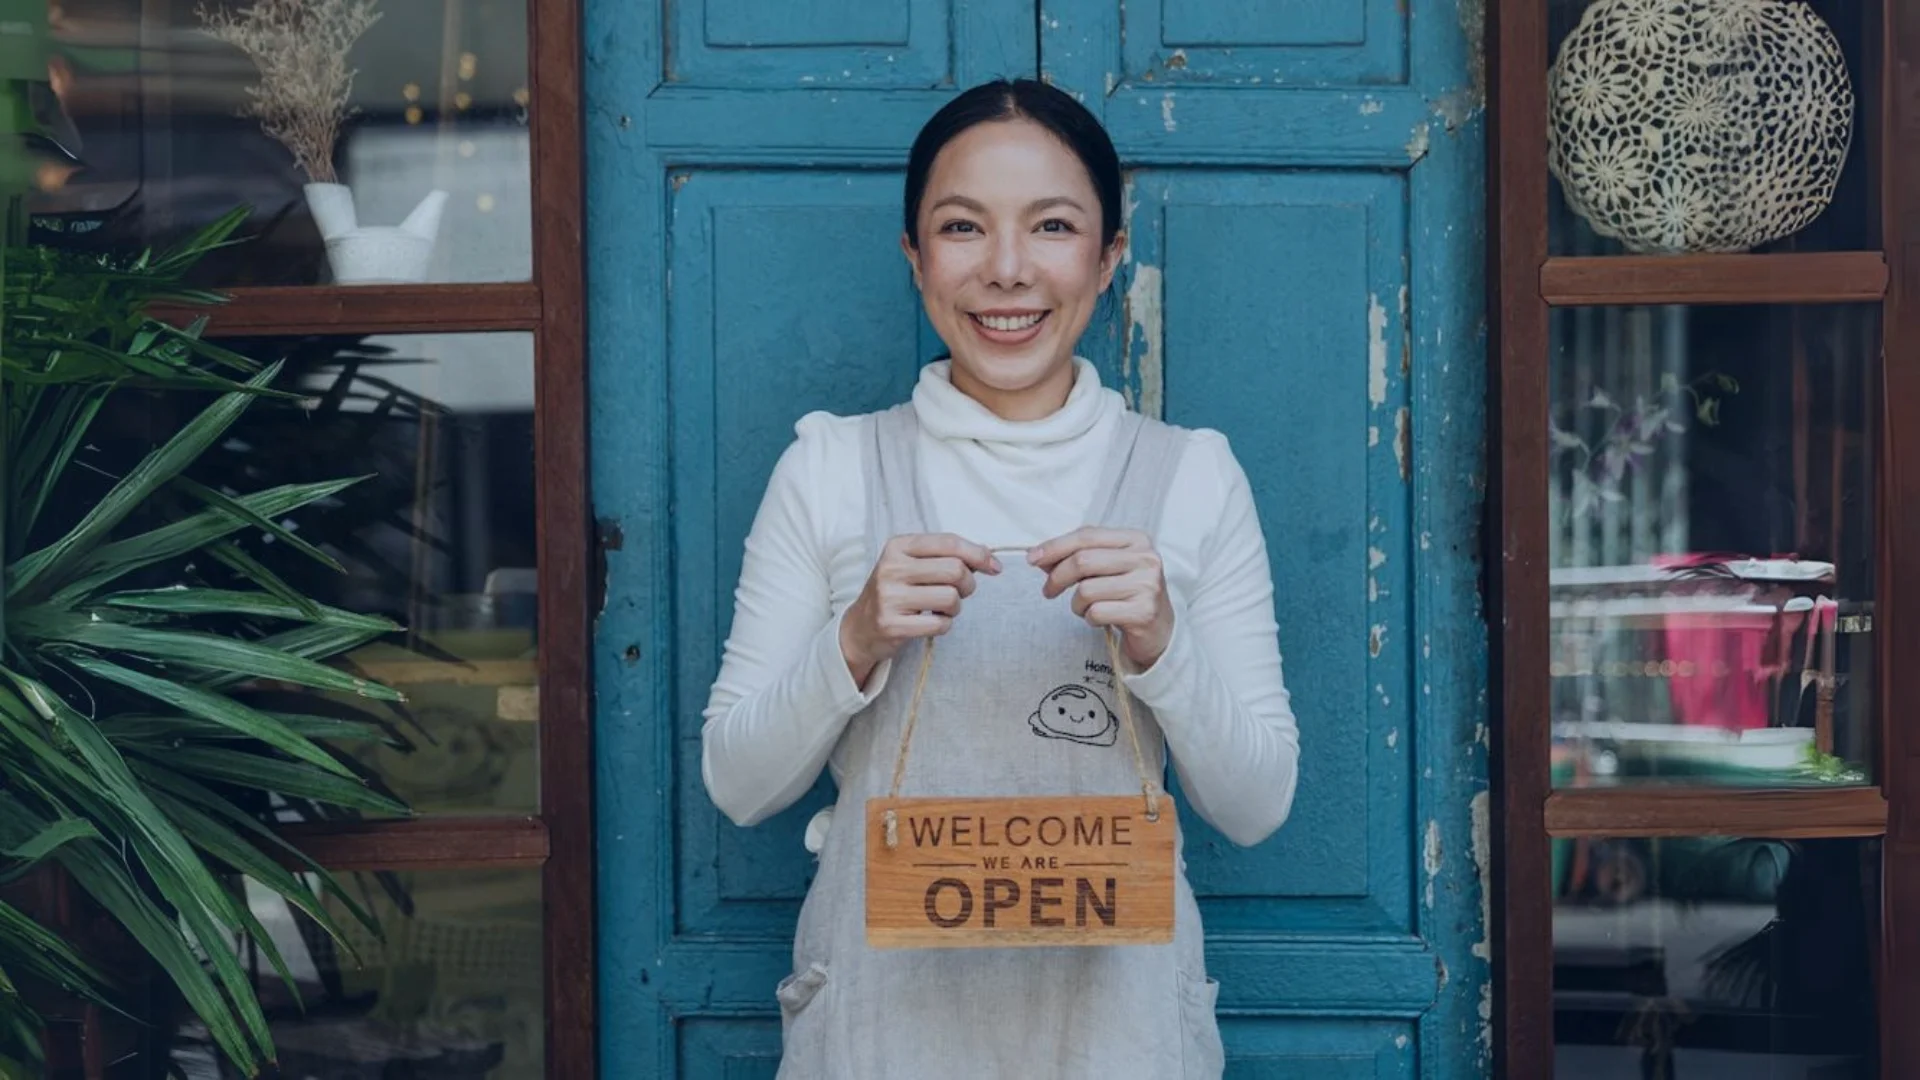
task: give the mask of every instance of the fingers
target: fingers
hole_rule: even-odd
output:
[[[958,590],[961,597],[970,596],[975,591],[976,583],[973,570],[963,561],[954,557],[912,559],[904,564],[900,571],[900,581],[905,584],[918,586],[933,585],[949,586]]]
[[[1113,549],[1152,549],[1151,539],[1143,532],[1136,530],[1090,527],[1079,529],[1036,546],[1028,554],[1028,562],[1044,570],[1049,570],[1063,559],[1090,548]]]
[[[1078,585],[1103,578],[1144,576],[1138,585],[1146,584],[1160,575],[1161,567],[1159,555],[1150,549],[1085,548],[1066,556],[1052,566],[1043,588],[1043,594],[1050,599],[1058,596]]]
[[[989,549],[980,544],[949,533],[936,534],[914,534],[896,537],[887,544],[890,552],[916,559],[933,559],[946,558],[957,559],[973,571],[981,573],[998,573],[1001,568],[998,560]]]
[[[891,636],[898,645],[914,639],[944,635],[951,629],[954,619],[950,615],[934,613],[916,614],[895,614],[886,618]]]
[[[1071,601],[1072,611],[1091,625],[1127,629],[1146,626],[1151,623],[1157,609],[1149,583],[1130,577],[1100,577],[1087,579],[1075,589]]]
[[[950,617],[957,616],[961,608],[962,595],[957,588],[950,586],[910,586],[902,589],[897,595],[896,602],[901,613],[909,615],[921,613],[938,613]]]

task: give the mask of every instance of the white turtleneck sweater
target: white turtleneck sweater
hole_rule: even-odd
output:
[[[731,632],[705,714],[702,775],[715,805],[741,826],[754,824],[789,806],[813,785],[849,721],[880,693],[891,673],[890,661],[856,686],[839,647],[839,619],[864,586],[876,555],[867,549],[860,420],[815,412],[797,422],[797,439],[779,459],[748,537]],[[1188,801],[1201,816],[1237,844],[1256,844],[1285,821],[1297,781],[1298,732],[1282,676],[1266,547],[1244,472],[1219,432],[1194,430],[1167,499],[1158,542],[1176,625],[1166,653],[1149,669],[1124,676],[1133,694],[1155,711]],[[1061,410],[1034,422],[1005,421],[953,386],[947,361],[925,367],[911,399],[920,427],[919,460],[937,519],[985,546],[1033,545],[1082,527],[1072,508],[1088,504],[1125,403],[1084,360],[1076,360],[1076,382]]]

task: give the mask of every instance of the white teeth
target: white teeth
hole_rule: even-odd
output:
[[[1023,316],[1009,317],[974,315],[975,319],[988,328],[1005,332],[1024,330],[1038,323],[1044,316],[1044,311]]]

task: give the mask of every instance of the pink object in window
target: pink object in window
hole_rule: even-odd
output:
[[[1795,593],[1790,587],[1763,581],[1746,581],[1730,576],[1679,581],[1678,595],[1724,595],[1730,607],[1748,610],[1669,614],[1662,620],[1665,657],[1692,674],[1668,679],[1670,697],[1676,720],[1683,724],[1742,731],[1770,726],[1780,680],[1793,674],[1800,632],[1808,627],[1808,612],[1780,610]],[[1746,557],[1701,553],[1655,559],[1655,564],[1670,569],[1711,569]],[[1824,598],[1814,604],[1820,619],[1809,633],[1826,629],[1837,615],[1837,605]],[[1753,610],[1757,607],[1774,607],[1773,611]]]

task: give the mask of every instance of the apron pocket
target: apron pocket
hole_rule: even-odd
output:
[[[816,961],[804,971],[789,975],[778,984],[775,993],[781,1012],[782,1040],[782,1076],[794,1075],[808,1077],[825,1076],[825,1017],[808,1009],[828,983],[829,969]]]
[[[1219,990],[1219,982],[1210,978],[1194,978],[1180,971],[1177,975],[1180,1002],[1183,1069],[1185,1080],[1218,1080],[1224,1070],[1224,1048],[1220,1037],[1215,1011]]]
[[[798,1015],[810,1003],[827,981],[828,969],[817,962],[810,964],[806,971],[789,975],[778,984],[775,995],[784,1017],[790,1018]]]

